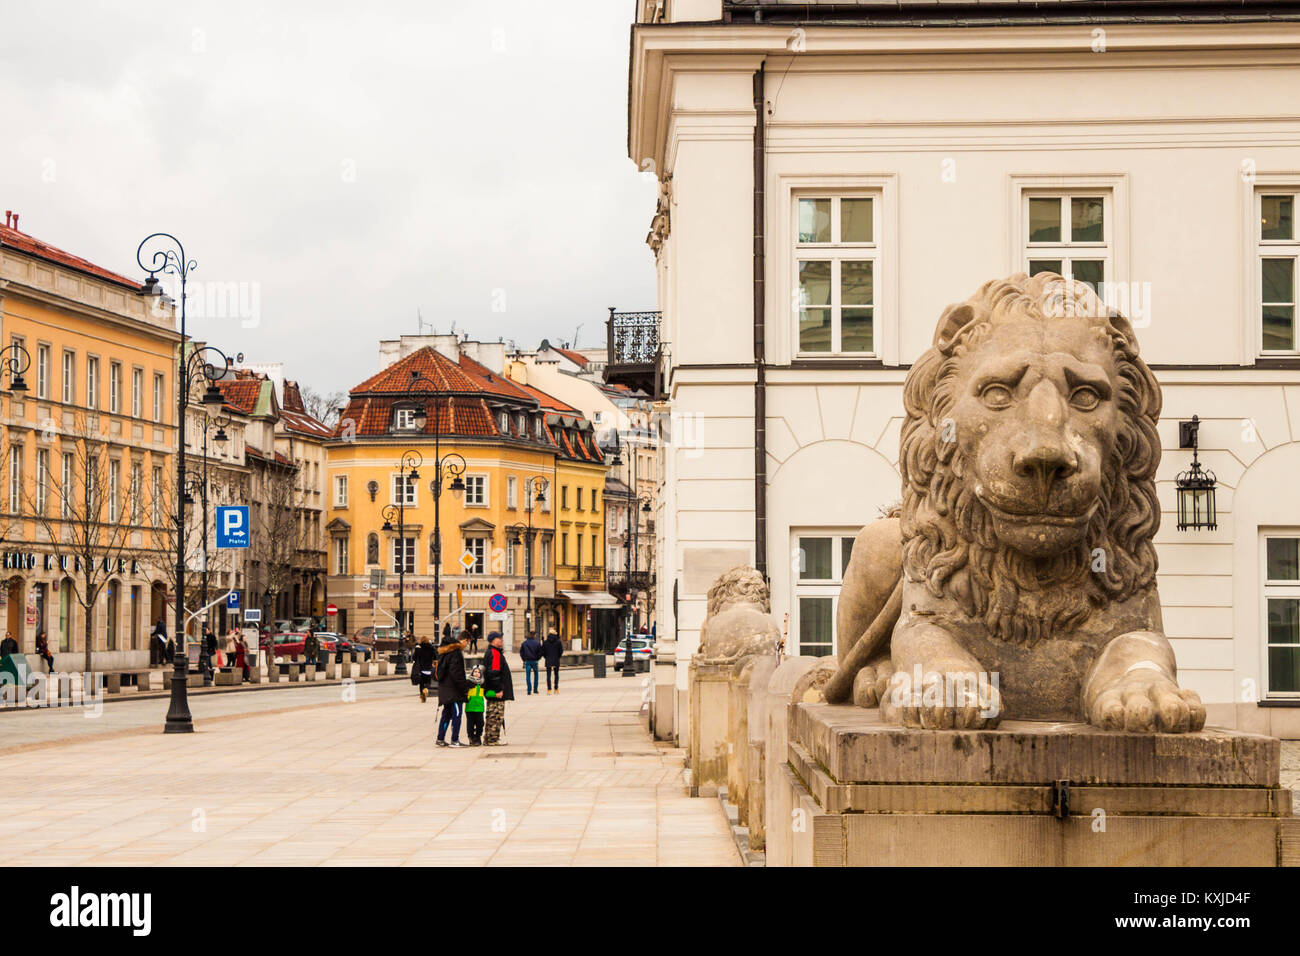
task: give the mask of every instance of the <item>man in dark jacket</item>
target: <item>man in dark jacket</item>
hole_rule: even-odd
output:
[[[489,634],[489,644],[481,665],[484,677],[484,686],[487,697],[484,745],[505,745],[504,732],[505,702],[514,700],[512,677],[503,647],[502,636],[499,632],[494,631]]]
[[[559,668],[563,653],[563,645],[556,633],[552,631],[548,635],[546,640],[542,645],[542,653],[545,659],[548,694],[558,694],[559,686]],[[552,689],[552,677],[554,677],[554,689]]]
[[[412,662],[412,682],[418,685],[421,702],[425,702],[430,687],[434,679],[434,672],[437,650],[426,635],[417,646],[414,652]]]
[[[445,636],[438,650],[437,675],[439,702],[442,708],[437,740],[438,747],[462,747],[467,746],[459,741],[462,709],[467,696],[469,684],[466,673],[463,652],[469,637],[463,631],[459,639],[452,638],[450,634]],[[451,743],[444,741],[449,724],[451,728]]]
[[[214,672],[214,661],[217,650],[217,644],[216,637],[208,625],[204,623],[200,639],[200,669],[204,676],[205,683],[211,684]]]
[[[536,639],[535,635],[530,634],[522,644],[519,651],[523,666],[527,696],[538,692],[539,664],[543,651],[543,644]],[[548,680],[548,691],[550,685]]]

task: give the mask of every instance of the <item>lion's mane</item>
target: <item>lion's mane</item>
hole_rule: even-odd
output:
[[[982,619],[992,636],[1015,644],[1032,645],[1044,637],[1079,625],[1096,609],[1151,585],[1158,564],[1152,542],[1160,517],[1154,478],[1161,454],[1156,425],[1161,405],[1160,387],[1141,358],[1130,322],[1103,306],[1089,287],[1051,274],[1021,275],[985,283],[970,300],[944,310],[932,345],[910,370],[904,389],[905,420],[901,435],[903,567],[908,581],[923,582],[935,597],[953,597],[971,618]],[[1083,322],[1111,344],[1120,383],[1115,395],[1121,414],[1112,460],[1104,466],[1099,506],[1079,546],[1046,560],[1027,557],[998,542],[991,516],[977,496],[958,443],[943,433],[955,401],[958,372],[967,354],[987,336],[995,324],[1022,319]]]

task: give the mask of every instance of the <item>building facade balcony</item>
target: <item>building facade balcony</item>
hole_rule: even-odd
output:
[[[662,394],[662,353],[660,334],[662,313],[658,311],[618,312],[610,306],[607,324],[607,362],[602,374],[605,382],[612,385],[622,385],[655,398]]]

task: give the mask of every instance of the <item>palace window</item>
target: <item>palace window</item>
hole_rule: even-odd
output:
[[[344,537],[336,537],[334,540],[335,562],[335,573],[339,575],[344,575],[348,574],[348,540]]]
[[[416,483],[410,479],[409,474],[405,474],[405,481],[403,481],[404,473],[391,474],[390,497],[390,503],[394,505],[401,503],[408,507],[417,506],[417,490]],[[403,484],[405,493],[403,502]]]
[[[513,510],[517,508],[517,476],[508,476],[506,484],[506,508]]]
[[[334,481],[334,507],[344,508],[348,506],[348,475],[336,475]]]
[[[391,573],[406,573],[411,574],[415,573],[415,559],[416,539],[412,537],[399,538],[394,536],[391,545]],[[403,559],[406,565],[403,570]]]
[[[1300,535],[1266,535],[1264,541],[1264,578],[1263,595],[1266,626],[1267,679],[1268,695],[1272,697],[1300,697]]]
[[[465,506],[478,507],[485,507],[488,503],[488,492],[487,475],[465,475],[464,480],[465,487],[464,496]]]
[[[798,654],[806,656],[828,656],[836,652],[835,619],[844,570],[850,557],[856,532],[801,533],[795,540],[795,554],[798,558],[794,605],[796,620],[791,623],[798,640]]]
[[[551,572],[550,568],[551,562],[551,540],[550,536],[542,536],[539,541],[538,554],[538,562],[539,566],[538,575],[542,577],[550,576]]]
[[[75,404],[75,352],[65,350],[62,354],[62,400],[64,404]]]
[[[876,280],[879,273],[878,217],[880,204],[874,195],[806,196],[796,198],[795,277],[797,334],[796,351],[803,355],[872,355],[877,352],[876,317]]]
[[[90,410],[97,410],[99,406],[99,358],[90,355],[87,360],[86,405]]]
[[[51,360],[50,351],[50,346],[45,344],[39,344],[37,351],[37,398],[49,399],[50,364]]]
[[[1300,347],[1296,329],[1296,306],[1297,262],[1300,258],[1300,243],[1295,224],[1295,211],[1300,192],[1282,192],[1270,190],[1257,195],[1259,231],[1258,240],[1260,331],[1260,349],[1265,354],[1299,354]]]
[[[48,499],[49,465],[49,449],[38,448],[36,454],[36,493],[35,507],[37,514],[42,515],[46,514]]]
[[[465,549],[474,559],[473,563],[465,573],[473,575],[486,574],[487,539],[483,537],[465,537]]]
[[[11,442],[9,452],[10,456],[9,471],[9,512],[16,515],[21,511],[22,489],[22,459],[24,446],[20,443]]]
[[[120,362],[110,362],[110,413],[117,414],[121,412],[122,370]]]
[[[165,379],[163,373],[155,373],[153,379],[153,422],[161,423],[164,419],[164,396],[165,388],[164,383]]]
[[[141,493],[142,467],[139,462],[132,462],[129,477],[129,519],[132,525],[137,525],[141,523]]]
[[[155,465],[152,469],[152,507],[151,522],[154,527],[159,527],[162,523],[162,468]],[[69,456],[65,456],[65,473],[68,469],[68,460]]]
[[[1068,276],[1088,284],[1100,295],[1104,295],[1104,285],[1110,273],[1110,253],[1108,225],[1108,195],[1103,193],[1043,193],[1027,191],[1024,195],[1023,215],[1026,240],[1024,268],[1031,275],[1047,272]]]
[[[143,370],[138,368],[133,368],[131,376],[132,387],[131,398],[131,417],[138,418],[142,417],[143,387]]]
[[[416,426],[414,421],[416,410],[412,408],[397,408],[394,413],[394,428],[397,430],[413,430]]]
[[[115,459],[109,462],[108,489],[108,517],[110,522],[116,522],[120,516],[120,461]]]

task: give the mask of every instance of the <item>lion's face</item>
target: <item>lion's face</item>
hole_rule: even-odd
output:
[[[970,472],[965,477],[990,515],[995,536],[1007,547],[1032,557],[1048,557],[1078,545],[1099,506],[1105,465],[1112,460],[1117,430],[1116,373],[1111,342],[1084,323],[1027,319],[996,325],[988,336],[964,357],[955,382],[951,415],[960,452]]]

